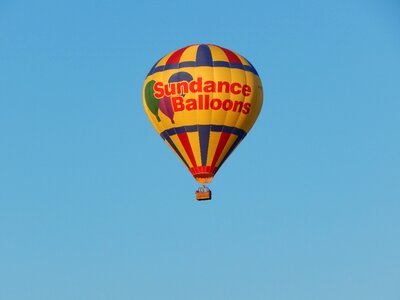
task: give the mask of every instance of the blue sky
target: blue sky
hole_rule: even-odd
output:
[[[339,1],[203,1],[190,4],[186,1],[0,1],[0,298],[10,300],[35,299],[298,299],[400,299],[400,293],[400,123],[398,113],[400,109],[400,4],[395,0]],[[254,128],[218,173],[212,185],[214,201],[200,203],[193,200],[197,183],[152,128],[142,108],[141,91],[145,76],[157,59],[174,50],[192,43],[213,43],[240,53],[252,62],[263,81],[265,96],[263,109]]]

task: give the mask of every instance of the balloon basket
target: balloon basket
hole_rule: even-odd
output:
[[[196,200],[199,201],[211,200],[211,196],[212,196],[211,190],[207,187],[205,186],[201,186],[196,192]]]

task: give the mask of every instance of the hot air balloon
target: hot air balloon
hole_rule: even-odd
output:
[[[230,50],[216,45],[206,44],[193,44],[172,52],[157,61],[148,73],[144,83],[143,92],[143,103],[146,114],[157,132],[166,143],[176,154],[201,186],[196,193],[196,200],[211,200],[211,192],[206,185],[210,183],[219,169],[244,138],[254,124],[260,112],[263,101],[263,93],[261,81],[257,72],[250,62],[240,55]]]

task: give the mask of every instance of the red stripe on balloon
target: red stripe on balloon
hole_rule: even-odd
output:
[[[171,55],[168,59],[166,63],[166,65],[171,64],[178,64],[183,53],[189,46],[182,48],[178,50],[171,54]]]
[[[213,160],[211,166],[213,168],[215,167],[217,162],[220,157],[223,150],[231,134],[226,132],[222,132],[216,149]]]
[[[234,63],[242,64],[241,60],[240,59],[236,54],[229,50],[224,48],[220,47],[223,51],[227,57],[229,61],[229,62]]]
[[[193,167],[197,167],[196,161],[194,156],[193,152],[188,136],[186,132],[182,133],[177,134],[179,139],[183,146],[191,162]]]

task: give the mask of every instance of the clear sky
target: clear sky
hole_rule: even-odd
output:
[[[0,299],[14,300],[201,299],[353,300],[400,299],[400,4],[397,0],[203,1],[4,1],[0,2]],[[143,110],[141,96],[142,85],[147,72],[159,58],[172,51],[192,43],[213,43],[237,52],[253,63],[263,81],[265,96],[263,109],[254,128],[218,173],[212,185],[214,199],[209,202],[195,202],[194,194],[197,184],[183,165],[154,131]]]

